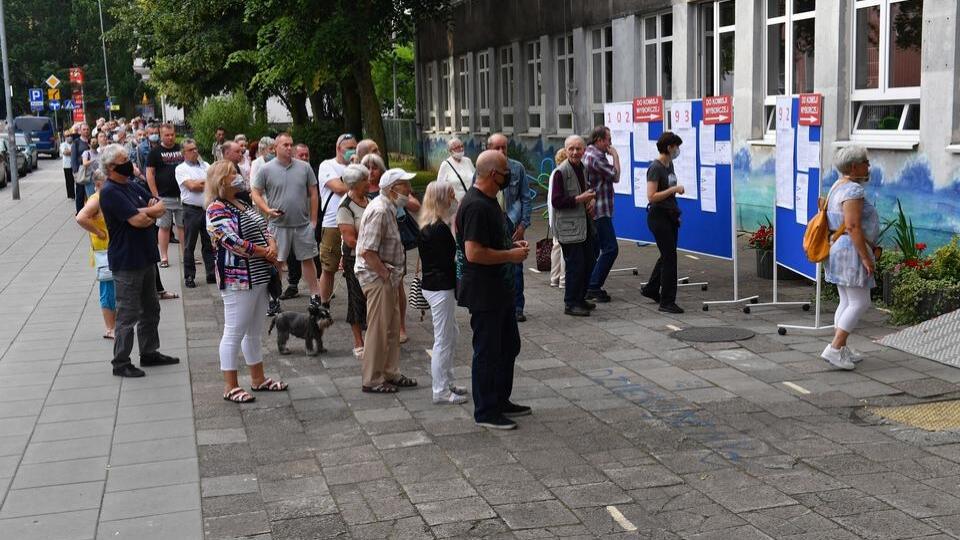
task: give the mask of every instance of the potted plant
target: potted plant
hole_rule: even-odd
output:
[[[758,229],[749,236],[748,241],[748,246],[756,251],[756,259],[757,277],[764,279],[773,279],[774,258],[773,255],[774,231],[772,223],[767,219],[766,225],[761,224]]]

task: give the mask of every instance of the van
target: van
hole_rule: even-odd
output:
[[[43,116],[21,116],[14,119],[14,124],[15,132],[28,134],[33,141],[37,148],[38,153],[47,155],[53,158],[59,158],[59,147],[55,135],[52,121],[49,117]]]

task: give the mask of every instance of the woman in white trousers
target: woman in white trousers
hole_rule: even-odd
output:
[[[548,204],[548,216],[549,234],[554,237],[552,245],[551,254],[550,287],[554,287],[565,288],[565,266],[560,243],[556,238],[553,231],[554,221],[554,213],[552,204]],[[562,148],[555,154],[555,162],[557,168],[567,159],[566,150]],[[552,200],[552,191],[553,183],[549,182],[547,200]],[[551,172],[550,178],[552,178],[556,169]]]

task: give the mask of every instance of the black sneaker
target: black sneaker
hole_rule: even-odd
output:
[[[519,322],[524,322],[528,321],[525,315],[522,311],[516,313],[516,321]]]
[[[531,407],[527,406],[520,405],[510,402],[509,401],[503,410],[503,415],[507,417],[517,417],[530,415],[532,411]]]
[[[195,284],[194,278],[186,278],[184,282],[184,286],[188,288],[195,288],[196,286],[196,282]]]
[[[215,274],[211,274],[206,276],[206,283],[209,284],[215,284],[217,283]]]
[[[140,358],[140,366],[152,367],[153,366],[170,365],[179,364],[180,359],[157,352],[147,355],[142,355]]]
[[[517,424],[504,416],[501,417],[482,421],[476,421],[476,425],[490,429],[507,430],[517,429]]]
[[[170,244],[180,244],[180,242],[175,236],[171,235],[170,242]]]
[[[569,306],[564,309],[564,314],[572,316],[582,317],[586,317],[590,316],[590,311],[582,306],[579,305],[575,306]]]
[[[267,317],[272,317],[282,312],[282,308],[281,304],[279,300],[270,300],[267,313]]]
[[[112,369],[113,376],[136,378],[137,377],[145,377],[145,372],[133,365],[128,363]]]
[[[594,301],[598,303],[608,303],[612,300],[608,293],[601,289],[599,290],[587,291],[586,298]]]
[[[282,293],[279,297],[280,300],[286,300],[290,299],[295,298],[299,295],[299,291],[297,287],[292,286],[288,286]]]
[[[658,311],[677,314],[681,314],[685,311],[675,303],[665,305],[661,305],[658,310]]]
[[[597,306],[598,305],[594,303],[586,300],[584,300],[580,305],[586,309],[590,311],[596,310]]]
[[[323,304],[319,295],[315,295],[310,297],[310,306],[316,308],[320,308]]]
[[[661,300],[660,296],[658,292],[653,292],[649,291],[645,288],[641,288],[640,291],[641,295],[650,299],[659,304]]]

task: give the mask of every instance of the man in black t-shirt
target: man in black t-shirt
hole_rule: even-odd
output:
[[[520,350],[520,340],[514,305],[514,265],[525,260],[529,251],[526,241],[512,241],[507,232],[504,214],[496,199],[497,193],[510,183],[510,172],[506,157],[497,151],[489,150],[481,153],[477,161],[475,185],[467,191],[457,214],[458,243],[466,258],[459,286],[458,304],[470,310],[473,335],[472,387],[475,405],[474,418],[478,425],[494,429],[515,429],[517,424],[508,417],[529,415],[531,408],[510,402],[515,360]]]
[[[180,146],[175,141],[175,127],[171,124],[162,124],[160,128],[160,144],[150,150],[147,160],[147,182],[152,195],[159,198],[164,204],[167,212],[157,221],[158,231],[158,241],[161,261],[159,266],[168,267],[168,251],[172,226],[177,225],[177,236],[184,239],[183,218],[179,186],[175,176],[175,168],[184,161]]]

